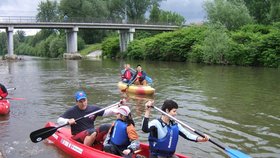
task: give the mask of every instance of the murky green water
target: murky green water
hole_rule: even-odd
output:
[[[280,94],[280,69],[221,66],[203,66],[195,64],[160,62],[129,62],[133,67],[140,63],[143,68],[154,81],[152,85],[156,90],[154,97],[159,108],[165,99],[174,99],[180,106],[177,117],[191,127],[203,133],[210,135],[212,139],[225,146],[248,153],[253,157],[280,157]],[[120,72],[123,62],[107,60],[106,61],[86,60],[78,61],[50,60],[24,57],[24,60],[14,62],[0,61],[0,68],[1,82],[8,87],[16,87],[16,91],[11,91],[9,97],[27,98],[23,100],[11,100],[11,113],[7,116],[0,116],[0,149],[8,158],[28,157],[55,158],[68,157],[64,153],[52,145],[45,142],[35,144],[30,141],[29,135],[32,131],[42,128],[47,121],[56,121],[57,117],[67,109],[74,104],[73,95],[76,90],[83,89],[88,93],[90,103],[98,104],[105,106],[117,102],[124,96],[117,88],[117,83],[120,77]],[[226,157],[225,152],[211,143],[194,143],[181,138],[176,151],[194,157]],[[141,141],[146,142],[148,137],[140,129],[141,122],[144,112],[144,104],[148,98],[130,97],[131,107]],[[114,121],[115,116],[103,119],[97,119],[97,124]],[[158,112],[154,111],[152,117],[156,118],[160,116]]]

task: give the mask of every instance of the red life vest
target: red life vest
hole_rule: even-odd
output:
[[[132,76],[131,72],[128,70],[126,70],[124,74],[124,78],[127,78],[125,79],[130,80]]]
[[[8,94],[8,92],[4,85],[0,84],[0,95],[2,98],[6,98]]]

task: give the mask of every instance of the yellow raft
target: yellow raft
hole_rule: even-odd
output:
[[[140,95],[153,95],[155,91],[155,89],[150,86],[136,85],[133,84],[128,87],[127,88],[127,83],[121,82],[122,81],[118,82],[118,87],[121,91],[135,94]]]

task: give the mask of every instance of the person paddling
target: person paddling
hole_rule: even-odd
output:
[[[124,71],[121,76],[122,81],[125,83],[129,83],[131,79],[133,76],[133,74],[130,67],[130,64],[124,64]]]
[[[150,147],[150,158],[174,158],[178,157],[174,154],[176,150],[177,142],[178,144],[179,135],[186,139],[196,142],[205,142],[209,140],[209,136],[207,135],[206,134],[204,138],[190,133],[179,124],[178,124],[165,115],[162,115],[159,119],[155,119],[149,122],[149,117],[151,109],[154,103],[153,101],[148,101],[145,105],[146,110],[145,113],[142,124],[142,131],[146,133],[149,133],[149,137],[148,139]],[[165,100],[161,108],[161,110],[174,117],[177,113],[178,105],[175,101],[171,100]]]
[[[82,143],[88,146],[92,146],[98,134],[98,133],[95,128],[94,123],[95,120],[97,116],[107,116],[114,115],[113,110],[116,108],[111,108],[104,111],[102,111],[91,117],[89,117],[79,120],[81,121],[76,122],[75,119],[82,117],[88,114],[101,109],[101,108],[95,105],[88,105],[87,94],[83,91],[77,91],[75,94],[76,105],[72,107],[69,109],[57,119],[57,123],[60,125],[66,124],[68,123],[71,127],[71,132],[73,136],[72,138],[77,141]],[[120,102],[125,102],[125,100],[124,100]]]
[[[6,88],[3,84],[0,83],[0,100],[4,99],[8,96],[8,92]]]
[[[142,85],[146,86],[147,84],[147,82],[145,78],[146,78],[146,74],[142,69],[141,65],[137,65],[136,70],[136,72],[131,80],[132,81],[134,81],[134,84],[137,85]]]

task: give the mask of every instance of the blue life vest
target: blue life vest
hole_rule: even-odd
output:
[[[113,144],[120,146],[128,146],[130,144],[127,132],[126,133],[127,128],[127,124],[121,120],[117,120],[115,123],[113,131],[111,135],[111,139],[110,139]]]
[[[167,132],[166,136],[160,139],[159,139],[155,137],[149,136],[149,144],[152,155],[161,156],[171,156],[175,153],[178,140],[179,135],[179,131],[178,124],[174,124],[170,125],[166,125],[167,127]],[[159,122],[162,122],[160,119]]]

